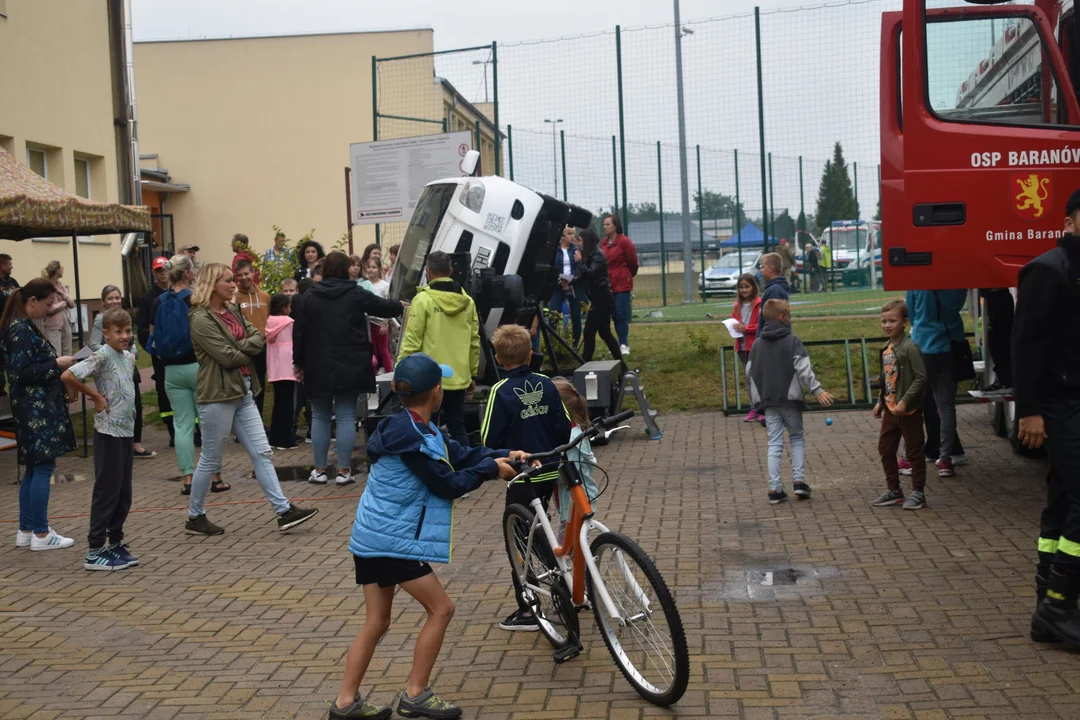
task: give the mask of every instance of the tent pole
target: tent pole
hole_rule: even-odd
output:
[[[77,232],[72,232],[72,243],[74,274],[77,327],[77,333],[80,350],[84,344],[84,330],[82,320],[82,313],[81,290]],[[88,457],[88,434],[86,396],[80,393],[81,403],[83,458]]]

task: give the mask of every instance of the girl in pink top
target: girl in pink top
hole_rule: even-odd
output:
[[[293,449],[299,446],[293,431],[294,402],[297,384],[293,364],[293,319],[289,316],[291,305],[291,296],[279,293],[271,297],[269,315],[266,326],[267,354],[267,380],[274,388],[274,403],[268,440],[271,446],[279,450]]]
[[[55,301],[48,310],[43,322],[46,339],[52,344],[58,356],[70,356],[72,349],[72,340],[67,311],[75,306],[68,289],[61,281],[64,271],[60,262],[53,260],[45,267],[42,275],[52,283],[56,289]]]

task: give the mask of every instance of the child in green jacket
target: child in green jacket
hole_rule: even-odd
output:
[[[876,507],[899,505],[908,510],[916,510],[925,507],[925,490],[926,470],[924,458],[923,399],[927,374],[919,348],[906,336],[907,306],[904,300],[897,299],[886,302],[881,311],[881,328],[890,341],[881,352],[881,389],[878,401],[873,410],[873,417],[882,419],[878,447],[886,477],[888,489],[871,504]],[[900,487],[897,454],[901,437],[906,445],[906,455],[912,466],[912,493],[906,499]]]

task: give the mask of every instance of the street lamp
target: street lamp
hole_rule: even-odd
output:
[[[545,119],[544,123],[550,123],[552,128],[553,150],[553,173],[555,190],[554,197],[558,197],[558,178],[557,157],[556,128],[557,124],[563,123],[563,119]]]
[[[488,67],[486,66],[493,64],[493,60],[489,59],[488,60],[476,61],[472,61],[473,65],[484,65],[484,77],[485,103],[489,103],[488,86]]]

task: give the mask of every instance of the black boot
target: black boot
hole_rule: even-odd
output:
[[[1033,620],[1032,630],[1033,638],[1037,630],[1040,637],[1051,634],[1065,644],[1080,648],[1080,610],[1077,603],[1080,592],[1080,566],[1055,564],[1051,569],[1049,581],[1045,596],[1039,600]]]
[[[1038,620],[1037,612],[1032,615],[1031,624],[1030,637],[1033,642],[1042,643],[1053,643],[1058,642],[1058,637]],[[1043,600],[1049,587],[1049,579],[1042,575],[1036,575],[1036,579],[1037,607]]]

